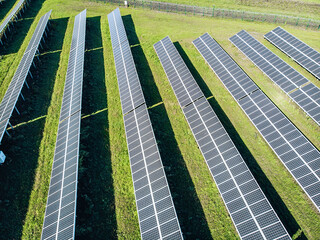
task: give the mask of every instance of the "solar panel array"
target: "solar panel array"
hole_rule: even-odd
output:
[[[182,234],[166,177],[159,152],[151,123],[147,109],[131,51],[122,20],[119,9],[116,9],[108,15],[109,25],[118,82],[123,115],[133,183],[140,228],[141,239],[183,239]]]
[[[28,2],[28,0],[20,0],[15,6],[7,17],[0,26],[0,41],[2,44],[2,40],[1,39],[3,35],[4,35],[6,30],[9,26],[10,22],[11,22],[16,19],[18,14],[19,14],[20,10],[22,10]]]
[[[32,37],[19,65],[2,100],[0,104],[0,142],[1,142],[12,114],[15,108],[22,89],[24,85],[35,55],[48,23],[49,18],[52,11],[50,11],[41,17]]]
[[[311,73],[317,78],[320,79],[320,53],[315,50],[282,28],[278,27],[264,35],[265,38],[282,51],[306,69]]]
[[[268,49],[244,30],[231,37],[230,41],[242,52],[260,69],[275,83],[295,102],[320,126],[320,89],[310,82],[303,76],[289,65]]]
[[[76,205],[77,193],[78,166],[80,135],[81,110],[83,73],[85,42],[86,20],[86,9],[75,17],[74,27],[67,71],[59,122],[53,164],[45,214],[44,219],[41,239],[74,239],[75,231]]]
[[[246,88],[248,84],[255,84],[210,35],[206,33],[193,42],[196,47],[206,61],[228,90],[269,145],[311,200],[320,211],[320,153],[271,101],[258,87],[247,90]],[[247,95],[240,98],[233,89],[241,89]]]
[[[218,187],[220,193],[230,215],[239,234],[242,239],[273,239],[277,238],[286,239],[291,239],[278,217],[254,178],[232,141],[191,74],[169,37],[166,37],[154,45],[155,49],[184,114],[196,140],[209,169]]]

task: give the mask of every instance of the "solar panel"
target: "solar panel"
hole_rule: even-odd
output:
[[[162,163],[145,101],[131,51],[120,13],[119,8],[108,15],[110,32],[120,95],[129,156],[137,210],[138,214],[141,237],[143,239],[183,239],[182,234]]]
[[[5,32],[11,22],[16,19],[18,14],[19,14],[20,10],[22,10],[28,2],[28,0],[20,0],[15,6],[7,17],[2,23],[0,26],[0,41],[2,45],[2,41],[1,39],[4,34],[5,36]]]
[[[125,31],[119,9],[116,9],[108,15],[110,32],[113,49],[114,57],[119,88],[120,92],[120,96],[123,115],[131,111],[137,107],[145,103],[145,100],[142,91],[138,76],[127,37]]]
[[[8,119],[6,120],[5,120],[1,122],[0,123],[0,139],[2,139],[4,134],[6,131],[7,126],[9,122],[9,119]],[[0,142],[1,144],[1,140]]]
[[[265,39],[266,39],[282,51],[307,70],[317,78],[320,79],[320,53],[315,50],[282,28],[278,27],[264,35]]]
[[[109,14],[108,15],[109,28],[111,37],[111,40],[113,48],[115,48],[119,45],[123,43],[128,41],[126,33],[123,22],[121,16],[119,8],[118,8]]]
[[[218,187],[219,191],[241,239],[290,239],[289,235],[262,191],[221,123],[200,89],[169,37],[167,37],[153,45],[156,51],[173,89],[176,94],[189,95],[194,90],[188,86],[195,86],[200,92],[202,96],[189,103],[185,104],[184,98],[177,97],[179,103],[210,171]],[[175,73],[172,73],[172,68]]]
[[[10,84],[0,105],[0,120],[1,126],[0,131],[0,142],[1,142],[8,123],[14,110],[22,89],[24,85],[35,55],[47,25],[51,12],[50,11],[41,17],[27,48],[13,77]]]
[[[85,44],[86,14],[86,9],[75,17],[74,27],[65,85],[59,123],[52,169],[46,208],[43,225],[41,239],[74,239],[75,231],[76,205],[77,193],[78,166],[80,135],[81,111],[82,88]]]
[[[85,47],[86,15],[86,10],[85,10],[76,17],[75,20],[73,33],[71,47],[69,57],[68,68],[67,72],[63,98],[62,103],[60,117],[60,121],[68,117],[74,113],[81,110],[82,89],[83,77],[83,73],[84,51]]]
[[[146,104],[143,104],[124,116],[124,122],[126,134],[129,155],[137,208],[141,235],[142,239],[182,239],[182,235],[169,188],[157,145],[147,110]]]
[[[285,166],[318,209],[320,209],[320,153],[309,141],[290,121],[271,101],[260,89],[252,92],[248,92],[246,97],[239,99],[231,91],[232,86],[243,88],[242,79],[238,77],[237,72],[232,72],[233,66],[237,64],[234,61],[209,34],[205,33],[193,42],[200,53],[228,90],[238,103],[253,124],[258,130],[268,144]],[[220,68],[225,68],[230,73],[226,74],[218,72]],[[225,79],[230,79],[227,85]]]
[[[311,83],[303,76],[289,65],[268,49],[244,30],[231,37],[230,41],[242,52],[262,71],[275,83],[295,102],[320,126],[320,97],[315,99],[306,92],[302,86],[306,84],[320,95],[320,89]]]
[[[167,57],[167,52],[173,53],[172,59],[168,58],[168,61],[163,62],[165,71],[167,75],[170,80],[170,83],[178,99],[180,106],[183,107],[187,105],[204,96],[204,95],[197,84],[194,80],[190,72],[184,62],[180,60],[178,53],[176,49],[172,43],[169,37],[166,37],[154,45],[155,50],[163,44],[167,47],[162,47],[162,51],[156,51],[159,52],[159,58]],[[185,83],[187,90],[187,92],[181,85],[182,78]],[[177,60],[176,64],[172,63]]]

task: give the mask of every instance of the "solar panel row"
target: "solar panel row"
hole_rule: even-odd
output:
[[[119,9],[117,9],[108,15],[111,38],[113,49],[117,76],[123,115],[131,111],[137,107],[145,103],[145,100],[142,91],[135,65],[133,59],[131,51],[122,20]]]
[[[13,77],[2,101],[0,105],[0,143],[6,130],[7,125],[15,108],[22,89],[25,83],[26,79],[31,67],[35,55],[48,23],[49,18],[52,11],[50,11],[41,17],[32,37],[27,48],[17,69]]]
[[[61,109],[60,117],[60,121],[63,121],[64,119],[81,110],[82,89],[83,77],[83,73],[84,51],[85,47],[86,15],[86,10],[81,13],[75,19],[72,41],[70,50],[68,66],[65,85],[64,92]]]
[[[80,135],[81,110],[83,73],[85,42],[86,18],[86,9],[75,17],[73,34],[64,90],[63,101],[61,109],[53,163],[47,202],[42,231],[41,239],[74,239],[75,231],[76,205],[77,193],[78,166]]]
[[[209,169],[218,187],[220,193],[230,215],[239,234],[242,239],[291,239],[278,217],[257,183],[226,131],[200,89],[169,37],[166,37],[154,45],[155,49],[184,114],[196,140]],[[198,96],[193,100],[190,96]]]
[[[166,177],[159,152],[142,90],[125,30],[120,13],[119,8],[108,15],[110,33],[118,82],[128,149],[137,210],[138,214],[141,237],[143,239],[183,239],[182,234]]]
[[[182,239],[182,235],[170,191],[153,131],[146,105],[144,104],[124,116],[124,122],[126,134],[129,155],[137,208],[141,235],[142,239]]]
[[[178,54],[173,44],[169,44],[171,43],[170,37],[166,37],[154,45],[154,47],[160,59],[161,60],[166,57],[167,61],[160,61],[166,73],[170,83],[176,95],[181,108],[191,103],[200,98],[204,97],[203,93],[200,89],[198,85],[194,80],[192,75],[184,62]],[[172,61],[168,57],[168,52],[172,53]],[[186,89],[181,85],[183,80]]]
[[[245,91],[245,87],[241,78],[239,78],[239,71],[243,71],[209,34],[205,34],[194,41],[194,44],[203,57],[225,86],[241,107],[253,124],[257,129],[285,166],[318,209],[320,209],[320,153],[271,101],[260,89],[253,91]],[[240,99],[231,91],[235,87],[240,87],[247,93],[246,97]]]
[[[28,2],[28,0],[20,0],[15,6],[7,17],[0,26],[0,41],[2,45],[3,43],[1,39],[4,34],[5,36],[5,32],[7,28],[10,28],[10,24],[13,20],[17,19],[19,12],[24,9],[26,5]]]
[[[315,50],[282,28],[278,27],[264,35],[265,39],[266,39],[278,48],[289,56],[315,76],[316,78],[320,79],[320,53]]]
[[[126,33],[122,19],[120,12],[121,11],[117,8],[112,12],[109,14],[108,13],[108,18],[110,33],[116,33],[111,35],[111,41],[113,48],[115,48],[123,43],[128,41]]]
[[[268,49],[244,30],[231,37],[230,41],[242,52],[260,69],[275,83],[295,102],[320,126],[320,89],[311,83],[303,76],[289,65]],[[306,89],[312,88],[311,92],[304,90]],[[300,86],[307,84],[309,84],[302,87]]]

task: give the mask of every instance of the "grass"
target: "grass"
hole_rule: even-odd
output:
[[[229,9],[266,13],[285,15],[316,19],[320,19],[319,13],[320,9],[320,5],[319,1],[315,0],[271,0],[267,1],[263,0],[165,0],[164,2],[183,4],[204,7],[211,7]],[[159,1],[155,0],[153,1]]]
[[[107,15],[115,6],[83,1],[46,0],[34,15],[34,20],[15,33],[15,37],[23,39],[9,49],[0,62],[0,69],[2,81],[0,96],[2,98],[36,26],[38,19],[48,10],[53,9],[50,35],[34,80],[27,80],[32,86],[26,94],[27,102],[17,105],[23,112],[21,116],[13,115],[14,124],[25,123],[16,128],[12,138],[5,137],[2,146],[8,156],[8,162],[0,168],[0,214],[0,234],[6,239],[39,239],[41,231],[50,177],[61,103],[72,35],[74,16],[87,7],[87,28],[81,133],[80,162],[76,238],[138,239],[140,236],[118,90],[107,19]],[[139,75],[157,140],[183,233],[186,239],[235,239],[237,235],[213,180],[204,161],[152,46],[156,42],[169,35],[190,69],[204,93],[241,153],[257,180],[291,235],[299,238],[317,239],[320,234],[320,215],[230,95],[190,42],[202,34],[208,31],[261,88],[316,146],[320,147],[319,127],[310,119],[277,87],[265,76],[229,42],[228,38],[242,29],[247,30],[319,87],[319,82],[307,72],[262,38],[264,34],[277,26],[272,24],[176,15],[125,8],[121,10]],[[319,51],[319,32],[286,26],[287,30]]]

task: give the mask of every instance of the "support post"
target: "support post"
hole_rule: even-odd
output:
[[[7,132],[9,131],[5,130],[6,134],[10,137],[12,136]]]
[[[15,109],[16,111],[20,116],[20,113],[15,105]]]
[[[14,128],[10,122],[8,122],[8,123],[12,130],[14,130]],[[9,134],[9,136],[10,136],[10,135]]]
[[[25,83],[28,89],[29,89],[29,86],[26,80],[25,79]]]

